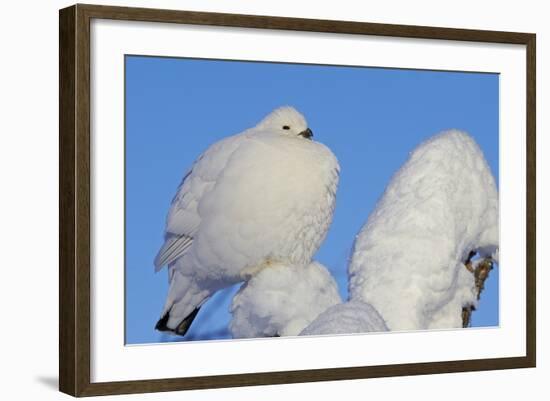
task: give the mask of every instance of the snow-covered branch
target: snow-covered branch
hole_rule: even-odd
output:
[[[474,275],[466,268],[465,263],[473,250],[482,258],[497,257],[498,243],[498,194],[494,179],[481,151],[473,139],[463,132],[452,130],[438,135],[419,146],[392,179],[385,192],[356,239],[349,269],[350,283],[350,299],[371,303],[384,318],[390,330],[407,330],[462,327],[462,307],[477,305],[478,292]]]
[[[323,265],[315,261],[306,266],[275,263],[254,275],[248,282],[244,284],[234,298],[231,309],[233,316],[230,329],[234,338],[242,338],[297,335],[322,312],[341,301],[337,285],[330,273]]]
[[[334,305],[322,313],[308,326],[299,335],[318,335],[341,334],[348,334],[387,331],[388,329],[383,318],[380,315],[375,308],[368,304],[360,301],[350,301],[345,303]]]

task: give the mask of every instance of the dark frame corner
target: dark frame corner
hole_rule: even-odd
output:
[[[536,367],[536,160],[536,34],[365,23],[355,22],[165,10],[76,4],[59,12],[59,122],[60,126],[59,141],[60,162],[59,167],[59,255],[59,391],[75,396],[85,396],[274,384],[457,372]],[[400,37],[518,44],[526,46],[527,86],[527,232],[526,243],[527,251],[526,356],[521,357],[341,368],[168,379],[91,383],[90,376],[90,102],[90,22],[92,18],[221,26]]]

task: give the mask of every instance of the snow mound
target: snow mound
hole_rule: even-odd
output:
[[[308,265],[292,265],[276,263],[260,271],[244,284],[234,298],[231,306],[232,318],[230,329],[234,338],[246,338],[276,336],[288,336],[297,335],[322,312],[333,305],[341,302],[336,282],[326,268],[318,262],[312,262]]]
[[[409,330],[462,327],[461,306],[477,304],[474,276],[463,266],[470,252],[475,251],[482,257],[498,256],[498,195],[494,179],[481,151],[473,139],[463,132],[452,130],[440,134],[418,146],[392,180],[355,240],[354,249],[348,270],[350,299],[369,303],[383,316],[390,330]]]
[[[373,306],[360,301],[351,301],[346,303],[334,305],[321,314],[308,326],[299,335],[319,335],[342,334],[389,331],[383,319]]]

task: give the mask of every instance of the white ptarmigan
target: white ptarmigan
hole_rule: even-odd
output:
[[[339,176],[339,165],[333,153],[323,144],[312,140],[313,135],[304,117],[292,107],[282,107],[273,111],[254,127],[214,143],[195,161],[191,169],[184,177],[171,204],[166,221],[165,241],[154,261],[157,270],[168,264],[170,285],[166,303],[155,329],[185,335],[200,308],[216,291],[251,277],[257,272],[276,263],[286,263],[299,266],[308,264],[324,239],[332,219]]]

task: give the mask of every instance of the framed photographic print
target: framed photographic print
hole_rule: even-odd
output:
[[[535,34],[87,5],[76,5],[60,11],[60,391],[76,396],[85,396],[531,367],[536,361],[535,268]]]

